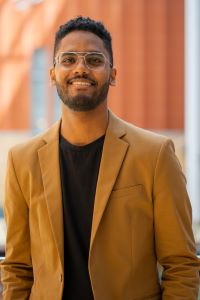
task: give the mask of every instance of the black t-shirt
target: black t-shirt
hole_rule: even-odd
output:
[[[95,193],[104,139],[104,136],[85,146],[77,146],[71,144],[60,135],[60,166],[62,190],[64,224],[64,287],[63,300],[94,300],[88,270],[88,259],[92,220]]]

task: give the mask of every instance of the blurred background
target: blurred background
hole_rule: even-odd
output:
[[[103,21],[111,33],[113,40],[114,62],[118,71],[116,88],[110,88],[109,99],[109,105],[113,112],[126,120],[144,128],[159,132],[172,138],[176,147],[176,151],[188,180],[188,189],[191,199],[193,210],[193,225],[197,246],[200,241],[200,88],[200,0],[194,0],[42,0],[0,0],[0,36],[1,40],[0,53],[0,250],[3,255],[4,249],[6,232],[2,209],[6,163],[8,149],[13,145],[24,141],[49,127],[60,116],[60,104],[54,88],[50,85],[49,69],[52,65],[52,52],[55,32],[61,24],[78,15],[88,16]]]

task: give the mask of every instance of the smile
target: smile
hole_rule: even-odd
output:
[[[76,78],[76,79],[69,80],[68,83],[69,84],[79,86],[86,87],[90,86],[94,86],[95,84],[95,82],[93,80],[85,79]]]
[[[88,82],[75,81],[75,82],[70,83],[73,85],[82,86],[90,86],[93,84]]]

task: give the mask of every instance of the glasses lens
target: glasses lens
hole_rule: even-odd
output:
[[[98,53],[89,53],[85,55],[85,57],[86,65],[91,69],[95,69],[103,67],[105,64],[105,59],[103,55],[104,54]]]
[[[81,53],[69,52],[64,52],[66,53],[61,53],[58,59],[59,64],[66,68],[71,69],[75,67],[80,57],[84,57],[86,65],[89,69],[97,69],[105,66],[105,58],[103,54],[101,53],[97,53],[93,52],[89,53],[84,53],[86,54],[81,55]]]
[[[67,53],[62,53],[59,58],[59,63],[64,66],[68,68],[72,68],[75,64],[76,65],[78,57],[77,54],[73,53],[69,53],[71,52]]]

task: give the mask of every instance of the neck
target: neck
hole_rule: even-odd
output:
[[[73,111],[63,104],[62,105],[62,114],[61,133],[64,138],[68,140],[71,144],[78,145],[84,145],[88,144],[97,139],[105,134],[108,123],[108,111],[106,101],[99,105],[96,109],[89,111],[81,112]]]

